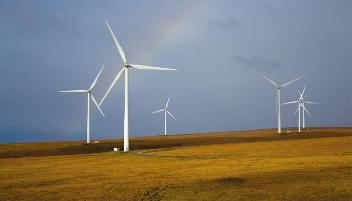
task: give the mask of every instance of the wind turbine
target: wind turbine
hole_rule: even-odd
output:
[[[168,108],[170,97],[169,95],[165,108],[163,109],[161,109],[154,112],[152,113],[157,113],[165,111],[164,112],[164,124],[165,122],[164,129],[164,135],[167,135],[167,114],[168,114],[175,120],[177,119],[170,113]]]
[[[302,113],[303,117],[302,119],[303,121],[303,130],[305,127],[305,113],[306,111],[308,115],[311,116],[311,115],[308,111],[305,106],[305,103],[310,104],[318,104],[317,102],[307,101],[305,101],[303,95],[304,97],[304,93],[306,86],[305,86],[302,93],[300,93],[299,89],[298,92],[299,92],[301,99],[302,103],[301,107],[302,105],[303,111],[303,115]]]
[[[306,113],[310,116],[311,116],[310,112],[306,109],[305,104],[317,104],[319,103],[309,101],[305,101],[304,98],[304,94],[306,87],[306,85],[305,85],[301,93],[297,88],[300,98],[299,96],[299,100],[295,101],[288,102],[286,103],[281,104],[284,105],[296,103],[298,103],[298,106],[296,112],[295,110],[295,115],[298,111],[298,131],[301,132],[301,108],[302,110],[302,114],[303,128],[305,128],[305,113]]]
[[[280,105],[281,99],[281,89],[286,86],[287,86],[296,81],[302,78],[302,76],[299,77],[283,84],[279,85],[272,80],[267,77],[264,75],[260,73],[257,73],[261,76],[268,81],[277,88],[276,99],[276,110],[278,118],[277,120],[278,122],[278,133],[281,133],[281,103]]]
[[[58,92],[69,93],[87,93],[87,137],[86,142],[89,143],[90,143],[90,104],[91,100],[92,100],[104,118],[105,118],[105,116],[102,111],[93,95],[91,93],[95,86],[104,67],[103,65],[97,76],[96,77],[88,90],[72,90],[60,91]]]
[[[105,20],[107,26],[114,41],[116,47],[123,61],[123,67],[116,76],[115,78],[108,89],[106,93],[100,102],[99,107],[103,102],[111,90],[121,77],[124,73],[125,79],[125,93],[124,124],[124,150],[125,152],[129,151],[129,116],[128,95],[128,76],[129,68],[132,68],[140,70],[168,70],[166,71],[172,70],[176,70],[176,69],[147,66],[144,65],[130,64],[127,62],[125,54],[123,50],[111,28],[107,20]]]

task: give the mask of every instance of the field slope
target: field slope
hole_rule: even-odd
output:
[[[37,143],[32,143],[0,145],[0,200],[182,200],[318,200],[352,200],[351,192],[352,170],[352,128],[335,128],[325,129],[321,128],[307,131],[299,134],[295,133],[280,135],[275,134],[270,130],[251,131],[235,133],[230,132],[210,134],[148,137],[134,139],[135,150],[129,153],[102,152],[103,148],[95,153],[84,153],[91,147],[77,142],[57,142],[45,143],[39,148]],[[116,146],[107,140],[101,147],[110,146]],[[37,154],[38,149],[41,153]]]
[[[352,128],[312,128],[301,133],[296,133],[296,128],[284,129],[284,133],[279,135],[276,133],[276,129],[270,129],[243,131],[221,132],[190,134],[159,136],[135,137],[130,138],[130,149],[133,150],[182,147],[192,146],[220,144],[233,143],[250,142],[267,141],[290,140],[329,137],[333,137],[352,136]],[[4,144],[0,144],[0,158],[30,157],[64,155],[85,154],[107,152],[111,151],[115,147],[119,147],[121,151],[123,148],[123,143],[122,139],[116,139],[112,140],[102,140],[95,144],[86,144],[82,141],[60,142],[40,142],[26,143]],[[291,132],[286,133],[287,129]]]

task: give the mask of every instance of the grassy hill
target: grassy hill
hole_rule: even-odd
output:
[[[301,133],[296,133],[296,128],[292,128],[290,133],[287,133],[285,128],[282,134],[277,134],[275,129],[252,130],[248,131],[218,132],[208,133],[188,134],[160,136],[134,137],[130,138],[130,149],[133,150],[147,149],[166,148],[192,146],[233,143],[265,141],[288,140],[326,137],[352,136],[352,128],[312,128]],[[112,151],[114,147],[118,147],[123,150],[123,139],[116,139],[114,140],[99,140],[99,143],[86,144],[82,141],[60,142],[40,142],[26,143],[4,144],[0,144],[0,158],[28,157],[47,156],[63,155],[84,154],[105,152]]]
[[[191,200],[222,200],[302,200],[309,201],[352,200],[352,156],[352,128],[317,128],[306,130],[302,133],[292,133],[279,135],[270,130],[216,133],[193,135],[161,136],[136,138],[132,140],[134,151],[127,153],[110,151],[114,145],[112,141],[104,141],[96,146],[94,145],[83,145],[79,142],[63,142],[31,143],[0,145],[0,200],[137,200],[172,200],[176,201]],[[97,152],[104,153],[89,153],[91,146]]]

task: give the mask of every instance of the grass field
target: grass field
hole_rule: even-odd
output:
[[[315,200],[352,200],[352,128],[317,128],[306,130],[302,133],[292,133],[281,135],[276,134],[271,130],[264,130],[191,135],[161,136],[137,138],[132,140],[134,151],[127,153],[108,151],[121,142],[104,141],[96,145],[83,145],[79,142],[63,142],[8,144],[0,145],[0,200],[162,200]]]

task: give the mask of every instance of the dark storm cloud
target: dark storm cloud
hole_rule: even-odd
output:
[[[41,36],[51,34],[64,34],[66,37],[75,33],[76,26],[76,19],[71,15],[66,14],[63,12],[58,12],[55,5],[53,1],[34,1],[21,0],[17,1],[4,1],[0,2],[0,18],[6,19],[2,27],[4,28],[7,23],[7,28],[14,30],[10,33],[18,36],[26,36],[30,35],[35,36]]]
[[[163,116],[150,114],[163,105],[167,96],[171,96],[170,109],[178,120],[169,122],[170,133],[185,133],[276,127],[274,104],[276,89],[252,71],[260,71],[281,84],[302,74],[304,78],[283,90],[282,102],[297,99],[297,90],[307,84],[306,98],[320,103],[309,108],[314,117],[307,117],[307,125],[326,126],[352,126],[351,79],[352,63],[351,0],[297,0],[293,1],[269,0],[260,1],[250,0],[228,0],[191,2],[187,0],[116,1],[112,0],[61,0],[0,0],[0,143],[23,141],[64,140],[85,139],[86,96],[82,94],[58,94],[58,90],[88,88],[103,63],[105,68],[93,94],[100,100],[122,64],[104,21],[107,18],[130,60],[136,63],[179,68],[178,72],[155,72],[131,70],[130,87],[130,110],[131,136],[152,135],[163,133]],[[92,106],[92,139],[123,137],[123,82],[119,82],[101,107],[108,118],[101,118],[96,108]],[[296,117],[293,113],[295,108],[288,106],[283,108],[283,126],[296,126]]]
[[[254,70],[276,70],[282,68],[283,66],[280,62],[273,60],[266,60],[258,56],[250,56],[238,55],[234,55],[233,58],[235,61],[241,64],[245,67],[249,67]]]
[[[208,28],[215,30],[232,31],[238,28],[238,21],[235,19],[231,17],[229,18],[223,19],[215,21],[209,22],[208,26],[210,27]]]

